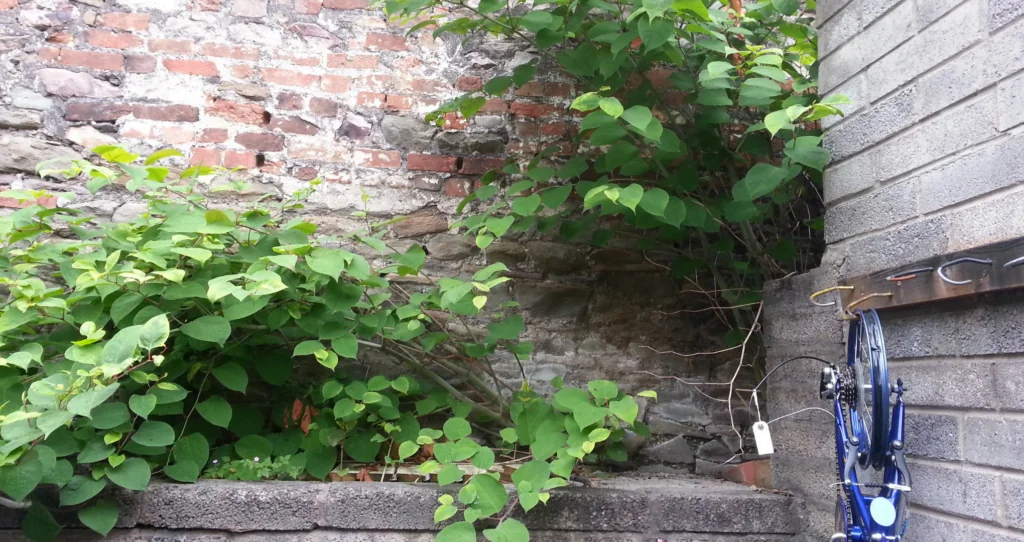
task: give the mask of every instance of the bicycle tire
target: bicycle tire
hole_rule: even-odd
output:
[[[869,397],[863,397],[856,402],[857,408],[862,410],[860,418],[865,421],[864,428],[869,437],[869,444],[861,463],[863,467],[871,467],[877,470],[884,467],[888,447],[890,400],[890,389],[884,338],[881,322],[875,310],[859,311],[858,336],[859,347],[851,365],[859,363],[865,365],[860,369],[867,370],[871,382],[858,382],[858,394],[869,393]],[[863,415],[870,411],[870,421]]]

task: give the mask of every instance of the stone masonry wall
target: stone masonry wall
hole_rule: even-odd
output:
[[[99,144],[120,144],[141,155],[169,145],[187,154],[177,167],[199,163],[235,168],[254,185],[245,198],[289,193],[317,176],[325,180],[306,213],[325,235],[359,226],[350,213],[362,209],[361,196],[369,193],[368,211],[377,218],[406,214],[409,219],[393,225],[389,244],[403,250],[413,239],[426,244],[431,275],[467,273],[499,260],[513,269],[514,283],[493,295],[520,302],[537,349],[525,372],[541,387],[557,374],[576,385],[598,377],[619,380],[631,391],[656,388],[661,401],[645,411],[656,438],[630,440],[636,450],[650,443],[649,457],[692,469],[698,458],[712,462],[730,459],[739,445],[724,405],[707,400],[687,385],[650,376],[640,371],[701,381],[726,381],[737,363],[732,357],[681,358],[651,350],[689,352],[718,350],[723,328],[715,319],[679,310],[707,308],[702,295],[680,291],[661,268],[635,253],[611,248],[594,251],[533,236],[498,242],[482,254],[470,239],[449,231],[457,204],[480,174],[503,163],[507,154],[566,141],[574,125],[568,109],[575,88],[555,73],[543,69],[538,79],[502,99],[492,99],[472,122],[449,115],[442,130],[423,124],[422,116],[444,101],[537,56],[512,44],[493,41],[434,40],[429,29],[409,34],[363,0],[0,0],[0,185],[75,192],[75,206],[106,220],[124,220],[144,209],[128,192],[111,187],[92,197],[81,183],[37,179],[34,164],[49,157],[83,155]],[[498,359],[498,374],[513,381],[521,377],[514,359]],[[0,207],[17,206],[17,201],[0,199]],[[750,419],[738,410],[736,419],[747,425]]]
[[[1017,0],[819,0],[822,91],[848,94],[854,102],[845,118],[830,125],[825,140],[834,158],[825,175],[827,249],[822,266],[811,273],[772,283],[765,294],[770,367],[793,355],[810,354],[838,361],[843,354],[844,328],[835,310],[811,307],[806,296],[843,278],[905,265],[920,259],[1024,236],[1024,125],[1024,75],[1024,2]],[[1024,430],[1024,336],[1020,329],[1024,295],[1002,295],[926,305],[914,310],[881,310],[892,378],[903,377],[909,387],[907,440],[914,485],[910,498],[912,513],[907,538],[910,542],[1024,541],[1024,460],[1020,436]],[[832,419],[820,411],[810,411],[773,424],[777,452],[772,461],[775,486],[790,489],[806,500],[814,537],[830,536],[835,496],[835,472]],[[829,406],[817,398],[819,363],[789,363],[771,386],[773,417],[803,408]]]

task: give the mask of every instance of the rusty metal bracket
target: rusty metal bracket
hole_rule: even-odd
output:
[[[1024,238],[993,244],[915,262],[902,266],[839,281],[842,306],[849,308],[853,306],[862,309],[882,309],[915,305],[947,299],[958,298],[993,292],[1024,289]]]

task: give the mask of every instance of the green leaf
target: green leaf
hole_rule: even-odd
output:
[[[329,276],[336,280],[339,278],[341,273],[345,270],[347,263],[346,255],[339,249],[315,248],[306,257],[306,262],[313,271]]]
[[[677,11],[687,10],[698,15],[704,19],[710,21],[711,19],[708,9],[703,0],[675,0],[672,5],[672,8]]]
[[[134,292],[127,292],[115,300],[110,309],[110,316],[116,322],[121,322],[144,301],[145,297],[138,293]]]
[[[529,542],[530,536],[526,526],[520,522],[514,519],[506,518],[495,529],[487,529],[483,531],[484,536],[491,542]]]
[[[234,445],[235,452],[242,458],[255,461],[258,457],[260,462],[269,460],[273,449],[273,445],[267,438],[257,435],[248,435],[239,439]]]
[[[513,443],[518,442],[519,438],[518,434],[515,428],[505,428],[500,431],[500,435],[504,442]]]
[[[142,326],[132,326],[127,328],[123,328],[116,334],[104,345],[101,357],[102,363],[107,364],[119,364],[130,358],[134,358],[134,353],[137,347],[142,330]]]
[[[644,191],[642,186],[638,184],[633,184],[621,189],[618,198],[618,203],[634,211],[644,195]]]
[[[439,532],[434,542],[476,542],[477,538],[476,532],[472,523],[465,521],[451,524]]]
[[[169,336],[170,332],[169,322],[166,314],[160,314],[149,319],[142,327],[138,341],[138,346],[144,350],[150,350],[164,345]]]
[[[669,194],[660,188],[653,188],[645,192],[639,204],[642,209],[651,214],[657,216],[665,216],[665,211],[670,199]]]
[[[479,12],[484,15],[504,9],[507,5],[506,1],[502,0],[481,0],[478,7]]]
[[[419,451],[420,447],[419,445],[412,441],[405,441],[400,444],[399,449],[399,459],[404,460],[414,455]]]
[[[157,397],[153,395],[134,395],[129,398],[129,407],[134,413],[145,419],[154,409],[157,403]]]
[[[551,209],[557,209],[567,200],[572,190],[572,185],[566,184],[568,185],[548,188],[540,192],[540,196],[543,203],[547,207]]]
[[[513,211],[517,214],[523,216],[527,216],[531,215],[535,212],[542,202],[542,196],[536,193],[526,197],[519,197],[514,199],[511,206]]]
[[[204,401],[196,405],[196,409],[204,419],[213,425],[224,428],[228,428],[232,415],[232,408],[229,402],[217,395],[214,395],[209,397]]]
[[[617,401],[611,401],[608,406],[610,411],[617,417],[628,424],[634,423],[639,412],[639,406],[632,397],[627,396],[622,399]]]
[[[444,423],[443,428],[444,433],[451,441],[455,441],[471,435],[472,429],[468,421],[464,418],[454,417],[455,418],[450,418]]]
[[[35,460],[27,460],[17,464],[0,467],[0,490],[16,501],[21,501],[31,493],[39,484],[42,480],[44,475],[42,462]]]
[[[331,347],[339,356],[350,359],[356,359],[358,351],[358,340],[353,334],[349,333],[331,341]]]
[[[375,461],[380,450],[380,443],[372,441],[374,433],[367,431],[357,431],[346,438],[344,442],[344,452],[350,457],[358,462],[366,463],[370,463]]]
[[[437,483],[442,486],[461,480],[465,474],[456,464],[445,464],[437,474]]]
[[[60,492],[60,506],[65,507],[74,506],[86,502],[98,494],[106,487],[107,483],[105,479],[95,480],[88,476],[74,475],[71,480]]]
[[[229,337],[231,333],[231,327],[228,320],[220,316],[202,316],[183,325],[180,329],[183,334],[194,339],[201,341],[215,343],[223,346],[225,342]]]
[[[521,315],[514,314],[509,316],[502,321],[489,324],[487,327],[493,337],[499,339],[512,340],[516,339],[525,328],[525,324]]]
[[[314,340],[308,340],[297,344],[293,350],[292,357],[311,355],[315,353],[327,349],[321,342]]]
[[[86,526],[105,537],[113,528],[117,521],[119,513],[119,509],[116,503],[108,499],[102,499],[92,506],[78,511],[77,515],[80,521]]]
[[[566,387],[555,393],[552,399],[552,406],[557,410],[564,413],[568,413],[573,411],[581,405],[589,404],[591,400],[590,395],[582,389],[570,387]]]
[[[624,108],[618,99],[614,97],[604,97],[599,100],[598,104],[601,110],[611,117],[616,118],[623,114]]]
[[[650,20],[646,17],[641,17],[637,27],[641,38],[645,46],[649,49],[654,49],[660,47],[670,40],[675,34],[675,27],[672,22],[664,19],[660,19]]]
[[[175,435],[173,428],[167,423],[156,421],[145,421],[132,436],[131,440],[145,446],[157,447],[158,446],[167,446],[174,443]]]
[[[121,464],[114,468],[106,468],[107,476],[113,483],[130,490],[141,491],[145,490],[149,483],[151,475],[150,467],[144,459],[132,457],[127,459]]]
[[[601,97],[599,93],[595,92],[587,92],[575,98],[570,107],[577,110],[584,111],[590,111],[596,109],[600,106]]]
[[[107,386],[100,385],[90,390],[75,396],[68,402],[66,407],[68,411],[80,416],[90,417],[92,409],[100,405],[115,393],[119,387],[119,383],[115,382]]]
[[[595,398],[603,400],[607,400],[615,398],[618,394],[618,388],[615,383],[607,380],[597,380],[588,382],[588,389]]]
[[[201,264],[203,264],[213,256],[212,252],[203,248],[189,247],[187,248],[173,248],[169,250],[172,252],[190,258],[197,261]]]
[[[733,223],[738,223],[757,218],[760,214],[756,206],[751,201],[735,200],[727,204],[724,210],[726,220]]]
[[[473,456],[471,460],[471,464],[476,467],[484,470],[489,469],[494,465],[495,457],[494,453],[489,447],[481,446]]]
[[[799,0],[771,0],[772,5],[780,14],[789,16],[794,14],[799,8],[800,3]]]
[[[777,167],[764,163],[760,163],[755,165],[748,171],[746,176],[733,187],[733,197],[738,201],[751,201],[770,193],[777,188],[786,177],[786,169]]]
[[[820,146],[820,138],[804,136],[797,138],[785,146],[784,153],[795,162],[799,163],[816,170],[821,171],[831,158],[830,152]]]
[[[193,433],[178,440],[175,444],[173,450],[173,457],[179,462],[191,462],[200,466],[206,466],[210,453],[209,443],[201,433]]]
[[[248,383],[248,376],[245,370],[237,362],[229,362],[215,367],[212,372],[215,377],[221,384],[230,389],[241,393],[245,393]]]
[[[632,106],[621,114],[621,119],[625,121],[639,130],[644,131],[650,123],[653,118],[653,116],[649,108],[642,106]]]
[[[483,89],[487,94],[494,96],[502,96],[513,84],[513,79],[509,76],[499,76],[491,79],[484,84]]]
[[[485,474],[477,474],[472,477],[469,483],[475,486],[477,493],[477,499],[473,506],[481,515],[481,517],[486,517],[497,513],[502,510],[508,501],[508,495],[503,485],[493,477]]]
[[[760,65],[758,66],[754,66],[750,71],[770,78],[782,83],[787,82],[790,78],[789,74],[783,70],[773,66]]]
[[[147,167],[166,157],[179,157],[183,156],[181,152],[172,148],[167,148],[155,152],[149,155],[144,162]]]
[[[124,403],[114,402],[100,405],[92,410],[93,427],[97,429],[104,430],[112,429],[130,420],[130,416],[128,409]]]
[[[779,131],[783,129],[794,129],[788,114],[786,110],[779,110],[765,116],[764,123],[765,127],[770,133],[773,136]]]
[[[179,461],[164,468],[163,473],[170,478],[181,483],[194,483],[199,477],[201,470],[199,466],[194,461]]]
[[[581,404],[573,409],[573,418],[580,428],[585,428],[602,421],[607,414],[607,409],[598,407],[588,404]]]

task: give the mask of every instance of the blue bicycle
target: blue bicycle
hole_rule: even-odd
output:
[[[911,477],[905,459],[903,383],[901,378],[892,386],[889,381],[884,340],[880,321],[875,310],[857,311],[858,320],[850,326],[846,367],[843,371],[833,365],[822,370],[820,394],[823,399],[832,400],[835,419],[837,458],[840,490],[836,499],[835,530],[830,542],[846,541],[852,542],[901,541],[907,526],[907,510],[906,493],[911,490]],[[883,474],[880,483],[866,481],[877,472]],[[895,404],[890,405],[891,395],[895,395]],[[876,494],[867,496],[866,490]]]

